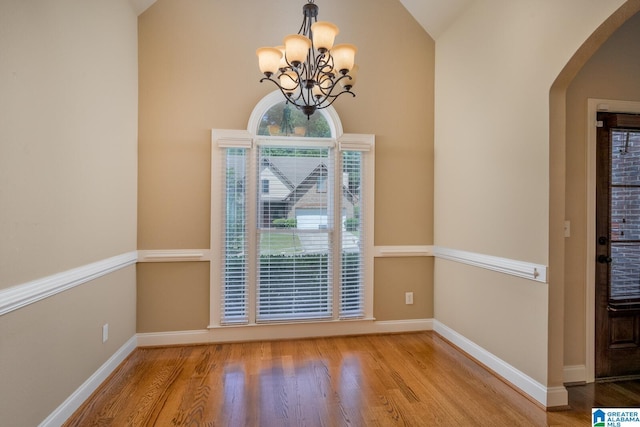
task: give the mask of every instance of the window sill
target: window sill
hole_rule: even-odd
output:
[[[252,324],[236,325],[212,325],[207,328],[217,341],[247,341],[281,339],[312,338],[318,337],[374,333],[375,325],[375,318],[369,318],[342,320],[319,320]]]

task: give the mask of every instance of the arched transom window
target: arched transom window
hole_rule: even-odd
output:
[[[325,116],[321,113],[312,115],[309,119],[299,110],[290,104],[283,101],[274,105],[264,112],[258,126],[257,135],[262,136],[276,136],[309,137],[328,138],[332,137],[332,130]]]

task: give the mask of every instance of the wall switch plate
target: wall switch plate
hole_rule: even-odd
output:
[[[564,223],[564,237],[570,237],[571,233],[571,225],[569,220],[565,220]]]
[[[413,304],[413,292],[406,292],[405,295],[405,304],[409,305]]]
[[[102,328],[102,342],[105,343],[108,339],[109,330],[109,326],[108,323],[106,324],[104,324]]]

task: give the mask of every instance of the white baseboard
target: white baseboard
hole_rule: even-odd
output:
[[[436,320],[433,320],[433,330],[483,364],[534,400],[546,407],[555,407],[566,406],[568,403],[568,394],[565,387],[547,387],[517,369],[476,344],[457,332]]]
[[[587,378],[586,373],[586,365],[568,365],[564,367],[563,373],[564,383],[575,383],[586,382]]]
[[[71,395],[38,426],[43,427],[57,427],[62,425],[89,397],[106,379],[122,362],[125,358],[135,350],[137,346],[137,337],[133,336]]]
[[[566,407],[568,404],[568,393],[567,389],[563,386],[559,386],[555,387],[546,387],[546,408],[553,408]]]
[[[140,333],[136,336],[140,347],[150,346],[179,345],[218,342],[235,342],[282,339],[291,339],[336,336],[425,331],[433,329],[433,319],[422,319],[391,321],[377,321],[371,319],[364,320],[315,322],[311,323],[267,324],[216,327],[200,330],[148,333]]]

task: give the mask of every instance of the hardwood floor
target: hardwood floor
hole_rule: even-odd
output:
[[[640,381],[624,384],[610,383],[571,387],[569,391],[571,410],[549,413],[526,398],[432,332],[408,334],[330,338],[137,349],[67,422],[66,426],[403,426],[590,426],[591,406],[640,406]]]

